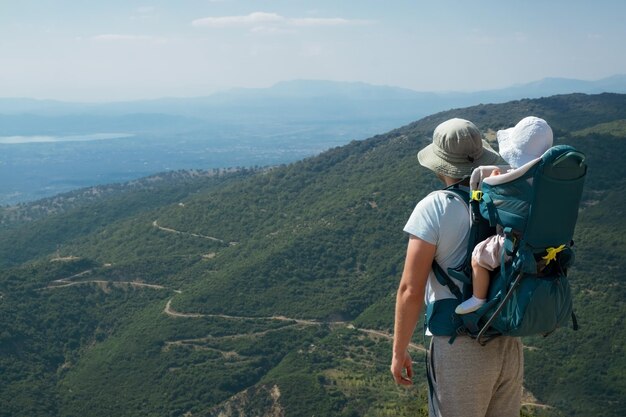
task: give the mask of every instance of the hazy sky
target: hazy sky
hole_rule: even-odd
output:
[[[626,0],[516,0],[473,1],[461,0],[318,0],[90,0],[0,0],[0,96],[92,101],[124,100],[170,96],[199,96],[230,87],[266,87],[278,81],[296,79],[323,79],[400,86],[422,91],[470,91],[498,88],[548,77],[562,77],[594,80],[626,71]]]

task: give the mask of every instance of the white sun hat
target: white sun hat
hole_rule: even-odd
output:
[[[496,135],[499,146],[499,152],[502,158],[513,168],[517,168],[524,165],[530,161],[540,157],[553,145],[553,134],[552,130],[545,120],[534,116],[530,116],[523,119],[514,127],[503,130],[499,130]]]

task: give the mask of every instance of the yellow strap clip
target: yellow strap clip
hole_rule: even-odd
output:
[[[551,261],[556,260],[556,255],[560,252],[565,248],[564,244],[556,248],[552,247],[550,247],[546,249],[547,255],[541,258],[545,260],[546,260],[546,265],[548,265]]]
[[[483,193],[482,191],[478,190],[472,190],[471,195],[471,200],[474,200],[479,201],[482,199]]]

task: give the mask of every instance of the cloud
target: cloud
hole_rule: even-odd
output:
[[[213,27],[220,28],[238,26],[243,26],[264,24],[271,23],[283,22],[285,18],[275,13],[258,12],[254,12],[247,15],[236,16],[206,17],[192,21],[192,25],[198,27]]]
[[[254,26],[253,31],[258,32],[269,33],[271,28],[275,28],[279,26],[310,27],[356,25],[371,24],[371,21],[363,20],[354,20],[336,17],[330,18],[288,18],[276,13],[258,12],[254,12],[247,15],[212,17],[201,18],[192,21],[192,25],[198,27],[208,27],[217,28]],[[274,33],[284,33],[283,30],[277,29]]]

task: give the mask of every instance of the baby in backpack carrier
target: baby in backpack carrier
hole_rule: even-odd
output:
[[[514,170],[542,156],[553,145],[553,133],[549,125],[542,119],[531,116],[523,119],[513,128],[497,131],[497,137],[500,155],[510,166]],[[458,314],[466,314],[477,310],[486,303],[490,280],[490,272],[500,266],[501,260],[501,253],[505,239],[499,226],[498,233],[477,244],[473,251],[471,260],[473,293],[472,297],[460,304],[454,311]],[[491,176],[500,174],[500,169],[495,169],[491,172]]]

